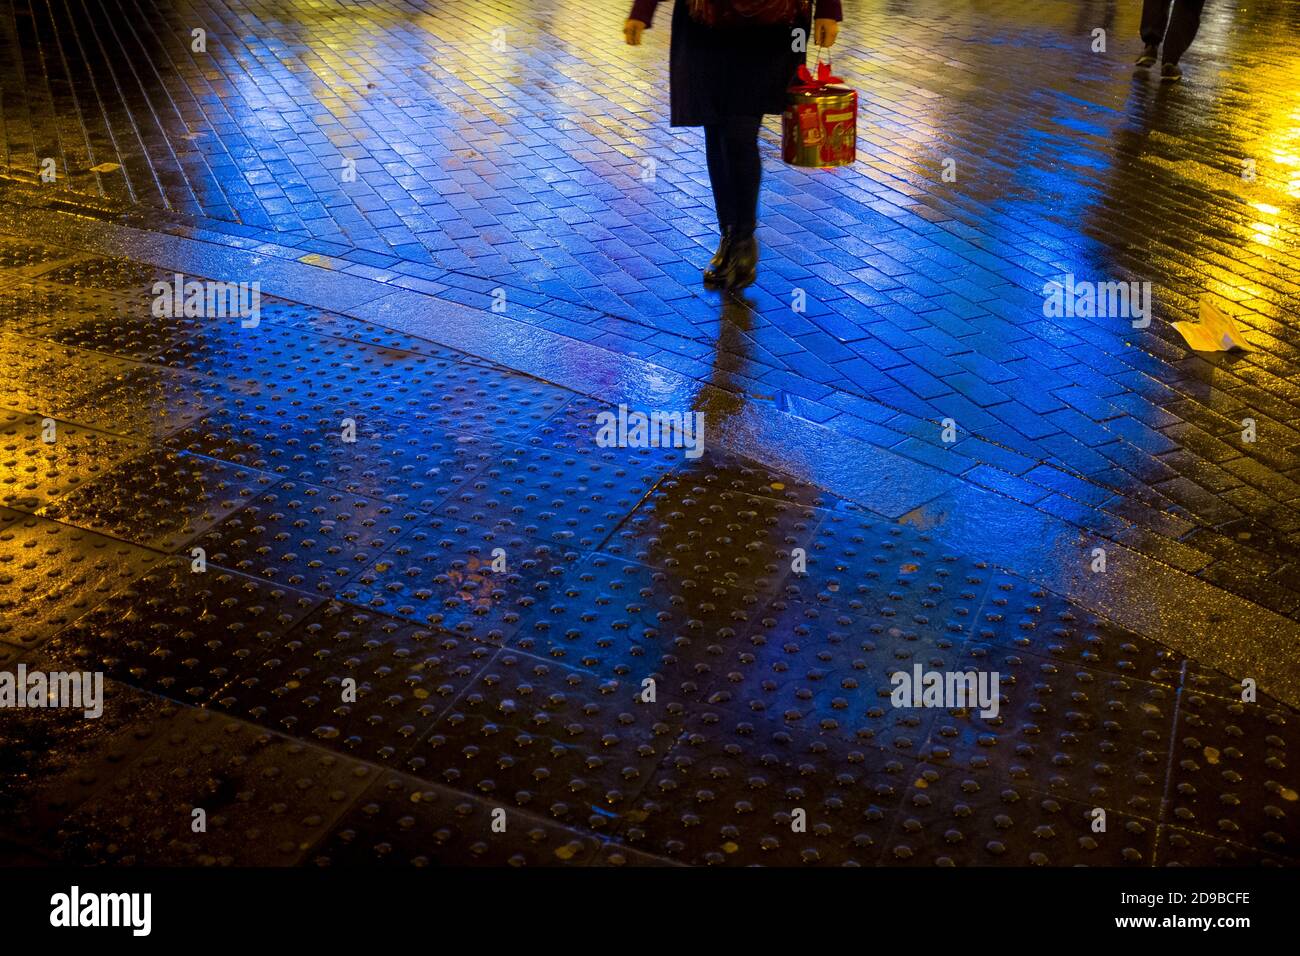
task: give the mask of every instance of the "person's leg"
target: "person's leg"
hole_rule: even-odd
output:
[[[726,124],[708,124],[704,127],[707,164],[719,228],[723,232],[734,223],[733,186],[728,158],[728,132]]]
[[[703,281],[709,285],[720,285],[724,283],[729,269],[735,220],[734,201],[734,184],[729,162],[727,129],[724,123],[705,125],[706,158],[720,234],[718,246],[703,274]]]
[[[756,227],[759,194],[761,182],[761,160],[758,144],[758,135],[762,120],[761,116],[732,118],[726,126],[726,153],[733,190],[732,196],[734,220],[738,239],[751,237]]]
[[[1140,28],[1141,39],[1147,48],[1158,48],[1164,41],[1169,18],[1170,0],[1143,0],[1143,4]]]
[[[1175,0],[1171,19],[1165,41],[1162,57],[1165,64],[1178,64],[1181,57],[1191,45],[1199,29],[1204,0]]]
[[[762,120],[761,116],[731,118],[727,125],[726,152],[733,192],[735,222],[733,234],[733,243],[726,281],[732,288],[743,288],[755,280],[758,257],[757,243],[754,234],[757,224],[758,204],[761,181],[761,158],[758,146],[758,134]]]

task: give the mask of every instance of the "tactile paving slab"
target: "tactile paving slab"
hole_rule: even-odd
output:
[[[102,715],[88,718],[82,710],[63,708],[18,709],[5,711],[0,721],[0,831],[23,842],[46,844],[46,831],[55,826],[109,779],[113,778],[165,727],[180,705],[112,681],[103,681]],[[45,669],[42,659],[17,654],[8,660],[0,653],[0,668],[12,672],[20,660],[30,669]]]
[[[262,296],[261,320],[273,325],[288,325],[305,332],[336,337],[388,349],[403,350],[445,360],[497,368],[494,363],[479,359],[471,359],[463,353],[439,346],[429,340],[416,338],[360,319],[269,296]]]
[[[975,638],[982,642],[1022,651],[1066,663],[1076,663],[1091,669],[1127,675],[1143,681],[1176,685],[1180,680],[1184,659],[1171,650],[1086,612],[1071,602],[1017,576],[999,572],[994,575],[988,595],[975,626]]]
[[[638,683],[652,678],[662,700],[682,701],[698,699],[742,640],[759,605],[760,596],[751,591],[676,579],[670,573],[598,553],[573,570],[524,623],[512,642],[514,646],[531,653],[600,674]]]
[[[455,376],[456,363],[400,349],[389,349],[261,321],[234,317],[208,319],[186,342],[194,370],[218,380],[243,383],[263,397],[281,400],[315,397],[343,402],[367,400],[394,403],[413,394],[432,394],[447,376]]]
[[[4,284],[0,282],[0,326],[8,331],[40,336],[40,329],[49,323],[57,323],[80,318],[112,318],[121,312],[121,299],[112,293],[88,288],[84,289],[50,283],[35,279]]]
[[[153,284],[158,281],[172,282],[176,273],[125,257],[98,257],[86,256],[58,266],[42,274],[41,280],[69,285],[79,288],[91,288],[109,290],[148,290],[151,298]],[[200,278],[186,275],[187,280]]]
[[[956,666],[958,672],[1000,679],[998,714],[985,716],[979,705],[945,709],[938,718],[925,751],[926,759],[936,764],[980,771],[989,768],[1018,785],[1155,820],[1159,819],[1169,761],[1169,749],[1177,694],[1175,688],[973,643]]]
[[[448,368],[433,376],[394,408],[394,414],[418,421],[428,420],[444,427],[505,440],[517,440],[547,420],[569,400],[570,393],[555,386],[517,374],[473,365],[449,364]]]
[[[754,614],[755,622],[729,650],[708,687],[708,703],[743,710],[757,718],[781,723],[788,731],[814,738],[874,745],[915,760],[930,731],[936,712],[923,708],[897,708],[891,705],[892,676],[901,670],[910,674],[916,664],[927,670],[951,670],[961,659],[962,645],[947,633],[900,627],[888,619],[871,620],[779,598]]]
[[[664,857],[656,856],[636,850],[616,842],[605,842],[599,852],[588,864],[589,866],[622,868],[627,867],[670,867],[683,865]]]
[[[238,717],[368,760],[387,763],[402,759],[486,664],[495,650],[445,633],[434,633],[398,619],[331,602],[323,606],[283,635],[283,639],[224,688],[215,704]]]
[[[1226,675],[1215,669],[1188,660],[1182,675],[1182,685],[1186,693],[1218,697],[1243,702],[1249,699],[1268,710],[1289,710],[1287,706],[1259,689],[1255,680],[1248,677],[1235,677]]]
[[[413,751],[409,766],[419,776],[597,832],[609,832],[676,739],[684,716],[679,705],[643,702],[641,685],[566,667],[511,650],[500,651]]]
[[[1168,823],[1203,833],[1214,839],[1229,840],[1272,855],[1288,857],[1294,864],[1300,853],[1300,782],[1288,763],[1296,726],[1295,714],[1259,703],[1248,703],[1191,691],[1183,693],[1175,734],[1170,775]]]
[[[66,249],[41,243],[25,237],[0,236],[0,284],[9,276],[18,270],[31,271],[33,267],[44,267],[39,271],[45,271],[61,260],[68,258],[72,253]]]
[[[353,418],[366,414],[404,419],[504,440],[517,440],[550,418],[569,401],[572,394],[554,385],[494,367],[318,335],[274,324],[247,330],[236,325],[209,327],[188,342],[197,350],[195,369],[246,385],[267,401],[325,401],[351,410]]]
[[[115,314],[78,314],[59,317],[44,324],[29,333],[49,341],[76,348],[101,351],[122,357],[174,368],[194,368],[195,356],[187,346],[188,340],[199,331],[206,320],[194,318],[171,318],[154,316],[150,311],[134,309],[123,301]]]
[[[210,321],[203,318],[154,314],[154,282],[172,282],[175,274],[127,260],[80,259],[43,272],[33,291],[49,309],[47,320],[32,328],[31,334],[64,345],[109,353],[117,356],[180,366],[192,357],[183,349],[183,342]]]
[[[990,773],[921,764],[913,769],[914,776],[907,787],[894,831],[890,836],[881,863],[887,865],[930,866],[1067,866],[1080,864],[1098,866],[1151,866],[1154,858],[1156,827],[1152,821],[1108,809],[1102,831],[1096,829],[1103,821],[1093,814],[1094,806],[1038,792]]]
[[[286,477],[328,486],[421,510],[429,510],[504,455],[507,445],[427,423],[362,414],[352,417],[349,408],[322,403],[281,405],[235,395],[221,408],[193,426],[177,433],[168,440],[175,447]],[[344,441],[346,418],[355,426],[354,441]]]
[[[281,480],[253,496],[245,506],[196,538],[191,545],[204,549],[208,561],[261,578],[297,588],[330,594],[375,561],[378,556],[409,530],[416,516],[399,507],[370,498],[299,481]]]
[[[211,566],[205,572],[194,572],[189,559],[171,559],[161,564],[75,622],[45,645],[44,652],[64,669],[99,670],[123,682],[186,702],[209,701],[227,682],[257,661],[270,647],[283,643],[283,634],[321,602],[319,598]]]
[[[310,854],[308,862],[320,866],[406,866],[420,868],[443,865],[538,866],[579,866],[593,862],[601,845],[595,838],[532,814],[396,773],[387,773],[370,788],[325,840]]]
[[[140,756],[71,815],[59,830],[66,862],[82,865],[284,866],[296,864],[373,781],[379,771],[370,766],[201,709],[183,708]]]
[[[872,865],[881,852],[913,763],[870,743],[858,746],[806,737],[775,720],[729,708],[712,707],[692,714],[677,744],[656,772],[651,784],[625,815],[619,834],[630,846],[689,864],[741,866]]]
[[[969,559],[915,528],[891,523],[850,508],[827,511],[807,549],[808,573],[788,576],[784,592],[786,600],[825,607],[834,613],[877,620],[884,618],[901,628],[947,634],[956,641],[969,635],[988,588],[992,571],[984,563]]]
[[[532,446],[596,461],[630,470],[662,472],[689,464],[684,448],[667,446],[653,447],[634,447],[627,445],[610,444],[601,437],[602,427],[617,419],[617,409],[599,400],[580,395],[572,398],[558,411],[529,434],[526,440]]]
[[[271,490],[277,482],[272,475],[198,456],[155,446],[44,507],[41,515],[159,550],[174,552],[234,512]]]
[[[680,464],[679,473],[683,476],[688,475],[691,482],[717,493],[724,492],[765,497],[809,508],[835,508],[841,503],[840,499],[809,482],[732,453],[707,448],[698,460]]]
[[[6,369],[6,378],[0,381],[0,406],[64,420],[133,439],[160,437],[197,420],[221,401],[214,385],[200,376],[181,370],[164,368],[31,337],[8,334],[0,336],[0,360]]]
[[[514,446],[476,478],[463,484],[450,498],[438,506],[437,511],[456,518],[552,540],[584,550],[597,549],[627,515],[651,492],[662,473],[606,464],[596,459],[542,449]]]
[[[1226,840],[1173,826],[1162,825],[1158,831],[1156,866],[1224,867],[1275,867],[1295,865],[1293,860]]]
[[[81,405],[65,413],[69,419],[103,430],[132,437],[160,438],[199,420],[222,401],[225,393],[202,376],[186,371],[141,363],[133,363],[99,388],[81,395]],[[63,409],[55,409],[56,413],[64,414]]]
[[[7,333],[0,334],[0,366],[6,370],[0,380],[0,407],[55,417],[94,427],[97,410],[88,405],[93,395],[113,388],[116,382],[138,370],[138,364],[86,350],[63,346],[34,337]]]
[[[33,510],[99,476],[115,464],[144,450],[144,444],[127,438],[89,429],[36,414],[0,410],[0,504],[27,510]]]
[[[774,588],[791,570],[793,548],[807,548],[824,513],[816,509],[739,491],[717,490],[696,481],[696,474],[680,470],[664,478],[602,547],[608,553],[669,571],[673,576],[765,591]]]
[[[0,507],[0,642],[23,648],[36,646],[117,590],[133,581],[162,558],[161,554],[63,524]]]
[[[375,563],[338,591],[338,598],[367,607],[467,634],[487,643],[506,642],[529,614],[540,613],[581,554],[545,542],[432,515],[396,544]]]

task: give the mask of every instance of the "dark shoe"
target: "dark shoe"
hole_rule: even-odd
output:
[[[1167,62],[1163,64],[1160,78],[1161,82],[1176,82],[1182,79],[1183,75],[1181,68],[1177,63]]]
[[[733,231],[731,227],[723,227],[719,245],[707,268],[703,271],[703,280],[706,285],[716,287],[725,285],[734,247],[733,241]]]
[[[742,289],[755,282],[758,259],[758,247],[756,239],[751,235],[743,239],[739,238],[735,240],[726,283],[729,289]]]
[[[1157,46],[1147,45],[1138,59],[1135,66],[1139,69],[1148,69],[1154,66],[1158,60],[1159,51]]]

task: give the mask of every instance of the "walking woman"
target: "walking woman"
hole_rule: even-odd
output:
[[[758,135],[764,114],[783,113],[787,91],[806,56],[802,53],[812,22],[812,3],[807,0],[675,0],[671,30],[670,75],[671,126],[704,128],[707,163],[721,236],[719,246],[702,277],[708,286],[742,289],[754,281],[759,258],[755,232],[761,172]],[[813,41],[824,48],[834,44],[842,14],[840,0],[817,0]],[[624,28],[627,44],[640,45],[643,31],[650,27],[659,0],[636,0]]]

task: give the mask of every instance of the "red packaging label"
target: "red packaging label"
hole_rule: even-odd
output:
[[[854,160],[856,149],[856,118],[855,111],[845,110],[834,110],[822,115],[824,136],[821,151],[823,161],[829,164],[847,164]]]
[[[799,105],[795,110],[799,141],[803,145],[811,146],[821,144],[823,140],[823,132],[819,108],[812,104]]]

